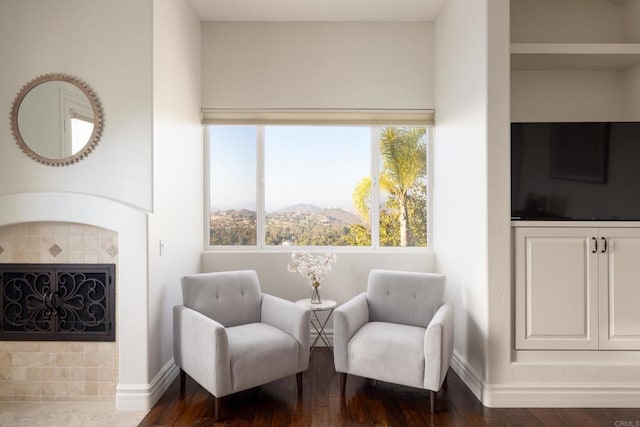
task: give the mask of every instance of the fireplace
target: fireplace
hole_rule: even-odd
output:
[[[46,340],[0,339],[0,401],[48,400],[72,400],[95,401],[114,400],[119,377],[119,346],[117,340],[121,339],[115,321],[118,311],[113,299],[109,309],[115,310],[116,316],[112,315],[111,328],[112,338],[108,341],[87,340],[83,338],[55,341]],[[117,279],[122,273],[119,264],[120,243],[118,232],[86,224],[57,222],[30,222],[0,226],[0,269],[27,263],[39,268],[64,269],[71,265],[74,270],[95,266],[113,265],[111,291],[118,295],[121,284]],[[66,289],[54,296],[55,288],[45,291],[40,287],[40,296],[34,300],[46,301],[43,311],[54,309],[63,301],[60,295],[68,293]],[[52,322],[56,318],[51,314]]]
[[[21,340],[28,341],[36,340],[49,341],[115,341],[115,264],[0,264],[0,340],[17,341]]]

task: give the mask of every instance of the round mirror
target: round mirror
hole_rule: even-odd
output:
[[[92,151],[99,140],[103,129],[103,115],[99,100],[87,84],[76,78],[65,74],[48,74],[36,78],[25,85],[16,96],[11,113],[11,129],[18,145],[28,156],[41,163],[54,166],[66,165],[79,161]]]

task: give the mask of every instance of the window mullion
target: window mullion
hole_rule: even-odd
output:
[[[257,241],[256,241],[258,248],[263,249],[265,246],[265,197],[264,192],[265,150],[265,126],[259,125],[257,128],[257,155],[256,194],[257,234]]]
[[[380,175],[379,154],[380,127],[371,127],[371,199],[370,203],[371,239],[371,246],[375,249],[380,248],[380,235],[379,231],[380,205],[379,176]]]

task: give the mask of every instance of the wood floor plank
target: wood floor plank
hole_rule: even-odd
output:
[[[176,427],[190,427],[194,426],[197,419],[200,418],[200,413],[205,409],[210,397],[210,394],[199,386],[194,385],[193,387],[198,387],[195,391],[189,394],[185,394],[185,398],[189,397],[186,406],[185,404],[185,409],[172,425]],[[165,420],[163,420],[158,424],[163,424]]]
[[[363,378],[348,376],[345,395],[341,397],[339,375],[335,372],[331,350],[317,347],[311,357],[309,369],[303,374],[303,395],[298,397],[295,375],[223,398],[221,406],[221,420],[216,423],[213,417],[213,396],[188,377],[184,395],[180,395],[178,378],[168,389],[138,426],[145,427],[176,426],[204,427],[227,426],[275,426],[417,426],[457,427],[478,426],[614,426],[616,421],[640,422],[640,409],[585,408],[485,408],[453,371],[449,371],[448,390],[437,393],[435,415],[429,412],[429,391],[380,382],[373,382]]]

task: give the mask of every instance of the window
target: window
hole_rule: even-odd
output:
[[[274,248],[288,246],[323,247],[426,247],[428,242],[428,146],[431,128],[423,126],[335,126],[269,125],[211,125],[207,127],[209,171],[209,191],[208,240],[210,247],[237,247]]]
[[[76,117],[72,117],[70,121],[71,127],[71,148],[70,155],[80,152],[91,139],[91,136],[93,132],[94,124],[92,120],[82,116],[78,116]]]
[[[232,245],[253,246],[257,245],[257,206],[256,197],[258,193],[256,189],[257,142],[257,130],[255,126],[209,126],[210,161],[209,165],[210,175],[209,199],[211,208],[210,219],[210,245]]]

